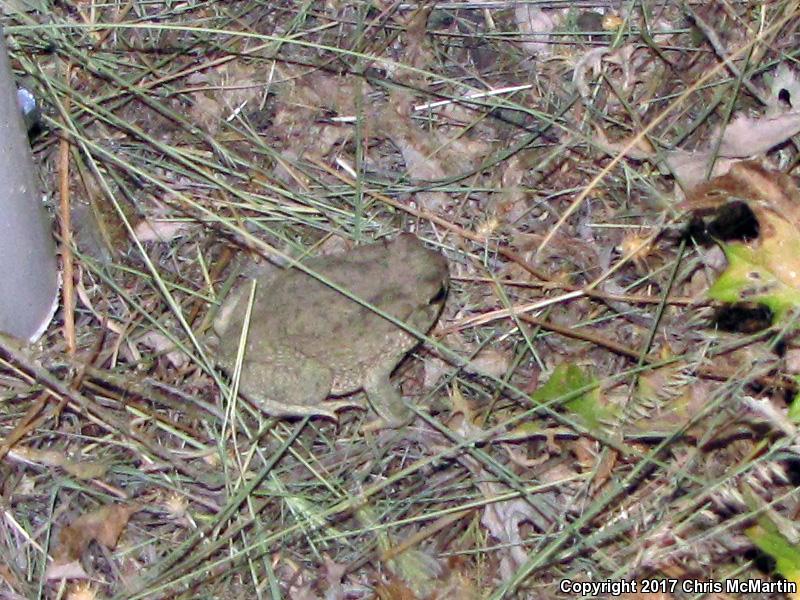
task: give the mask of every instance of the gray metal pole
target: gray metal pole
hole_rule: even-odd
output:
[[[43,206],[27,136],[18,102],[16,89],[2,30],[0,27],[0,331],[31,341],[39,337],[50,321],[57,305],[58,295],[57,267],[49,220]]]

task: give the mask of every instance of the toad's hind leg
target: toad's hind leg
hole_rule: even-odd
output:
[[[318,415],[336,419],[335,406],[325,406],[322,401],[330,394],[333,376],[329,369],[313,361],[299,360],[294,356],[272,361],[244,361],[239,386],[240,392],[267,413],[274,416],[311,416]]]

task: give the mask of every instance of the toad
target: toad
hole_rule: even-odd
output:
[[[239,386],[240,392],[269,414],[276,416],[322,415],[335,419],[336,410],[360,404],[346,398],[323,402],[328,396],[343,397],[362,389],[385,427],[398,427],[409,422],[414,414],[403,402],[400,392],[390,383],[390,376],[403,357],[419,343],[418,337],[392,322],[387,316],[404,323],[418,334],[424,335],[431,329],[441,313],[448,290],[449,276],[446,258],[440,253],[427,248],[415,235],[402,234],[392,241],[361,246],[340,255],[315,258],[302,262],[308,269],[325,278],[324,282],[297,268],[288,269],[270,280],[266,275],[256,276],[257,287],[244,351]],[[230,374],[234,370],[251,289],[250,283],[239,286],[226,300],[213,324],[218,340],[217,363]],[[385,314],[380,314],[333,288],[329,283],[340,287]]]

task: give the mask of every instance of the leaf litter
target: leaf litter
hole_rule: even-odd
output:
[[[44,108],[43,130],[32,142],[50,202],[66,176],[74,212],[76,276],[75,340],[65,340],[58,319],[33,350],[0,339],[0,429],[4,592],[22,597],[92,594],[96,597],[497,598],[567,598],[560,582],[745,579],[771,585],[794,580],[797,434],[796,303],[798,76],[796,3],[735,4],[611,3],[566,8],[524,3],[254,3],[237,1],[210,5],[69,6],[48,2],[8,4],[4,24],[15,70],[32,78]],[[364,431],[365,413],[348,410],[337,422],[273,420],[242,400],[225,405],[224,376],[209,366],[199,344],[219,302],[256,261],[284,268],[290,258],[333,252],[409,230],[447,254],[453,283],[443,318],[428,339],[394,377],[421,415],[404,431]],[[706,220],[733,206],[746,206],[758,224],[753,235],[726,239]],[[720,313],[763,305],[771,309],[766,324],[746,330],[743,317],[721,318]],[[68,165],[56,149],[61,136],[71,141]]]

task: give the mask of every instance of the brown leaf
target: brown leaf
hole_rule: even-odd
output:
[[[521,46],[526,53],[533,55],[550,53],[550,33],[555,29],[555,22],[550,15],[550,11],[546,12],[533,5],[520,3],[515,8],[514,19],[523,40]]]
[[[745,201],[759,223],[759,237],[746,245],[758,252],[758,263],[782,283],[795,289],[800,289],[800,257],[796,251],[800,228],[800,192],[791,177],[763,166],[757,161],[744,161],[734,164],[729,173],[694,188],[681,206],[690,210],[705,211],[718,208],[733,200]]]
[[[714,160],[712,177],[723,176],[736,164],[735,159],[739,159],[758,156],[789,139],[800,131],[800,111],[793,111],[777,115],[761,117],[751,117],[738,114],[724,130],[711,136],[711,141],[703,148],[694,151],[676,150],[666,152],[664,162],[679,184],[686,190],[703,183],[707,177],[709,166]],[[602,132],[598,131],[594,142],[608,153],[613,155],[619,152],[626,146],[627,142],[612,143],[607,140]],[[655,154],[638,148],[633,148],[627,152],[627,157],[636,160],[656,160]],[[720,137],[719,148],[715,147]]]
[[[46,570],[46,579],[50,580],[71,579],[88,579],[89,577],[78,560],[62,563],[51,563]]]
[[[483,349],[468,363],[467,368],[470,371],[482,375],[492,376],[498,378],[505,376],[510,368],[513,358],[508,351],[495,348],[488,347]]]
[[[347,564],[338,563],[327,555],[324,555],[324,566],[325,580],[327,584],[326,598],[345,598],[346,596],[342,581],[347,572]]]
[[[580,437],[573,446],[573,451],[580,466],[583,472],[590,472],[594,469],[597,458],[595,443],[587,437]]]
[[[141,506],[135,503],[130,505],[118,504],[106,506],[92,512],[84,514],[62,529],[59,536],[59,544],[53,552],[54,564],[61,565],[79,559],[88,546],[90,542],[94,540],[108,548],[115,547],[118,539],[126,525],[131,515],[140,510]]]
[[[666,161],[670,166],[675,176],[685,188],[695,185],[704,179],[711,161],[717,157],[712,175],[724,175],[729,169],[733,170],[737,164],[759,164],[751,160],[746,163],[734,163],[731,159],[754,157],[765,153],[773,147],[784,142],[800,131],[800,110],[767,117],[751,117],[739,114],[724,130],[711,136],[712,141],[703,149],[693,152],[678,151],[668,152]],[[721,139],[718,150],[714,147],[721,134]]]
[[[190,361],[189,357],[183,352],[178,350],[174,341],[160,331],[151,330],[145,333],[135,340],[136,343],[144,346],[159,354],[163,353],[172,366],[179,369],[185,367]]]
[[[728,174],[718,177],[691,190],[685,202],[681,203],[682,208],[692,210],[704,210],[715,209],[723,205],[733,198],[746,200],[754,203],[750,207],[755,213],[759,206],[771,208],[785,219],[796,225],[800,225],[800,193],[791,178],[783,173],[766,168],[759,161],[741,161],[733,165]]]
[[[773,78],[769,85],[770,91],[770,95],[768,99],[768,103],[769,109],[774,113],[785,112],[784,104],[788,99],[788,104],[796,107],[800,98],[800,80],[796,71],[792,69],[785,62],[778,65],[773,74]],[[785,99],[781,94],[786,94]]]
[[[418,69],[425,69],[433,60],[434,56],[426,37],[427,33],[426,27],[428,19],[434,7],[432,6],[424,6],[413,13],[406,27],[406,36],[407,40],[404,63],[412,66]]]
[[[144,219],[136,225],[134,230],[138,239],[143,242],[153,241],[160,242],[167,242],[185,234],[188,229],[192,228],[192,224],[185,222],[171,220],[151,219]]]
[[[770,117],[753,118],[740,113],[724,130],[719,149],[719,155],[729,158],[745,158],[763,154],[776,145],[781,143],[800,132],[800,111],[793,111]]]
[[[524,523],[541,523],[542,517],[534,506],[526,500],[521,499],[502,501],[494,501],[500,494],[498,487],[483,482],[479,487],[486,498],[492,500],[485,508],[480,521],[493,537],[508,548],[508,555],[502,558],[500,568],[500,575],[504,581],[510,579],[514,571],[526,562],[529,558],[522,539]]]

